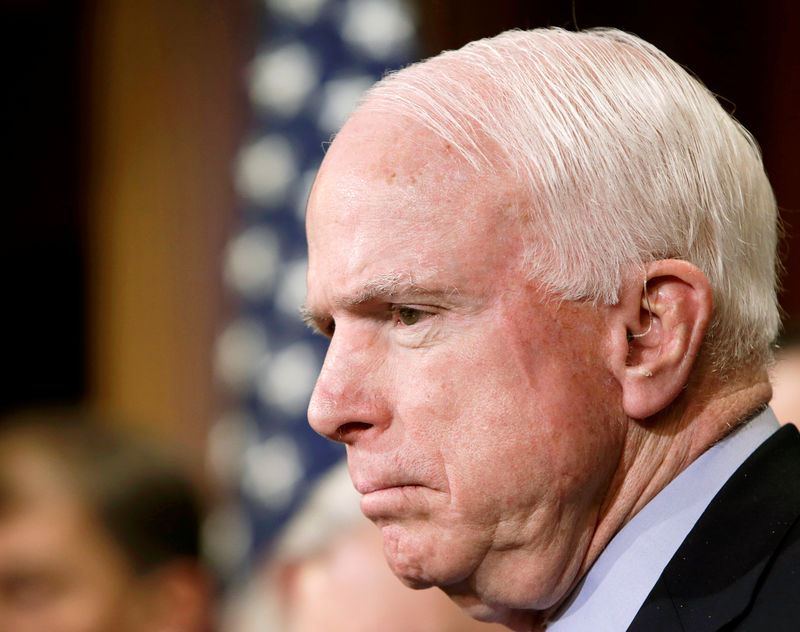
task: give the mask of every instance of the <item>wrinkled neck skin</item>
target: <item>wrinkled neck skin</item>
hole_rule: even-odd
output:
[[[574,588],[617,532],[668,484],[710,447],[723,438],[769,402],[772,392],[766,370],[754,370],[729,380],[721,379],[708,372],[704,378],[693,377],[681,395],[660,414],[644,420],[629,419],[626,446],[615,477],[602,506],[595,532],[573,583]],[[548,621],[572,592],[568,591],[559,601],[546,611],[511,611],[502,623],[516,632],[539,632],[546,629]]]

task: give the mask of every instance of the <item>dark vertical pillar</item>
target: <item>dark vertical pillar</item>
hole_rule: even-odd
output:
[[[0,330],[2,349],[3,384],[0,388],[0,410],[41,403],[75,403],[84,394],[84,269],[81,220],[80,43],[81,2],[41,0],[34,2],[8,2],[0,4],[0,74],[3,84],[2,114],[3,146],[2,210],[0,217]]]

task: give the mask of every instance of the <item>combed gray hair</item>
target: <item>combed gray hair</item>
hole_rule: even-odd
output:
[[[768,362],[780,322],[776,297],[777,206],[753,137],[725,112],[710,91],[657,48],[630,34],[607,28],[574,33],[559,29],[538,29],[529,31],[511,31],[466,45],[387,76],[367,93],[362,108],[408,117],[449,142],[474,169],[500,174],[519,184],[520,211],[532,227],[526,265],[531,277],[565,300],[589,300],[614,304],[625,275],[642,273],[646,262],[667,258],[689,260],[706,274],[713,290],[714,310],[705,345],[716,370],[726,372],[742,364]]]

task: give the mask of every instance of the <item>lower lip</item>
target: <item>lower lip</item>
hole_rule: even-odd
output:
[[[371,518],[378,517],[384,517],[395,514],[403,510],[408,508],[408,504],[416,494],[423,487],[416,485],[405,485],[386,488],[377,490],[364,494],[361,499],[361,507],[362,511],[366,516]]]

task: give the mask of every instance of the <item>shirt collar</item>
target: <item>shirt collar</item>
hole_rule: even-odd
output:
[[[619,531],[600,555],[582,581],[548,626],[548,632],[570,632],[588,630],[595,632],[626,630],[666,566],[710,502],[735,471],[757,447],[778,429],[779,424],[771,409],[767,409],[707,450],[659,493]]]

